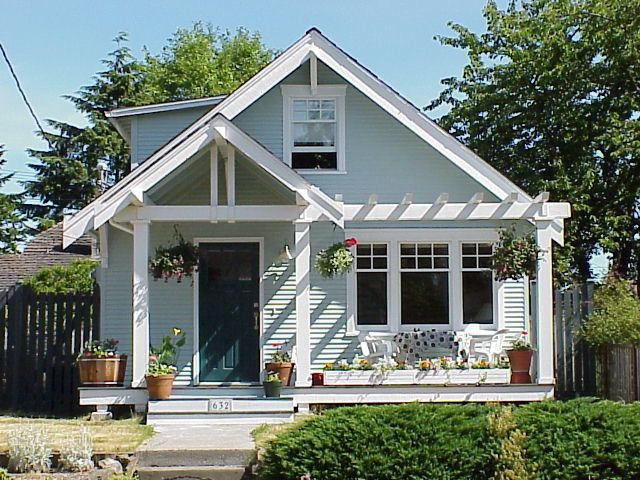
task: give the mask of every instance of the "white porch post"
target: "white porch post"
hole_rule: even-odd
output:
[[[536,366],[538,384],[554,384],[554,357],[553,300],[552,242],[552,221],[543,221],[536,221],[536,241],[542,251],[538,265],[536,284],[536,318],[535,339],[537,343]]]
[[[133,227],[133,298],[132,307],[133,337],[132,352],[133,356],[132,387],[144,387],[144,376],[147,368],[149,353],[149,296],[148,263],[149,241],[149,230],[150,222],[143,220],[132,221]]]
[[[310,348],[310,228],[311,222],[305,219],[295,220],[295,267],[296,289],[296,375],[295,387],[307,387],[311,385],[310,376],[310,359],[311,355]]]

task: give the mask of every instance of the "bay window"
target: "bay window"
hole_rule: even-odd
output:
[[[491,257],[493,248],[491,243],[474,243],[461,243],[462,273],[463,317],[463,324],[493,324],[494,297],[493,286],[493,274],[491,270]]]
[[[356,245],[356,274],[357,296],[357,313],[358,325],[386,325],[388,316],[388,256],[386,244],[375,243],[363,244]]]
[[[401,325],[449,325],[449,245],[444,243],[401,243],[400,248],[401,319]]]

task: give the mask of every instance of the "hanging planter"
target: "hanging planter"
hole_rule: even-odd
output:
[[[499,232],[499,242],[495,247],[491,260],[492,268],[495,273],[495,279],[498,281],[505,281],[509,279],[515,280],[519,280],[527,276],[531,278],[535,278],[537,267],[537,262],[542,251],[535,241],[533,235],[517,236],[515,226],[508,229],[504,229]]]
[[[356,238],[350,238],[342,242],[334,243],[326,249],[321,251],[316,256],[314,267],[322,277],[328,279],[343,275],[350,269],[354,261],[354,256],[350,248],[358,244]]]
[[[156,249],[154,257],[149,262],[149,270],[155,280],[164,279],[166,283],[171,278],[176,279],[179,284],[185,277],[192,277],[194,272],[197,271],[199,260],[199,253],[198,248],[191,243],[185,240],[175,226],[175,244],[169,244],[167,247],[161,246]]]

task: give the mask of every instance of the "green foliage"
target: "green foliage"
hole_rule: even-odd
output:
[[[8,473],[6,469],[2,468],[0,468],[0,480],[9,480],[12,478],[10,474]]]
[[[505,281],[510,279],[517,280],[521,280],[524,276],[535,277],[538,259],[541,251],[532,235],[517,236],[515,225],[508,229],[503,229],[499,231],[499,242],[495,247],[491,258],[492,268],[495,273],[495,279],[498,281]]]
[[[544,480],[567,480],[580,479],[603,480],[632,480],[640,477],[640,437],[637,433],[640,426],[640,403],[628,405],[618,403],[588,399],[581,399],[567,402],[545,402],[515,409],[514,413],[517,425],[527,436],[525,443],[526,457],[537,464],[537,478]]]
[[[640,255],[640,218],[638,214],[640,137],[640,2],[624,0],[515,0],[501,11],[493,0],[489,2],[484,11],[488,31],[479,35],[459,24],[451,24],[455,36],[440,38],[441,43],[465,51],[469,60],[460,76],[443,79],[444,91],[428,108],[446,105],[452,109],[438,120],[440,124],[530,193],[549,191],[553,200],[572,202],[572,218],[567,222],[566,247],[558,249],[559,271],[585,278],[590,277],[589,260],[599,247],[612,254],[615,271],[624,276],[638,275]]]
[[[619,344],[629,344],[640,345],[640,300],[633,292],[629,282],[610,275],[605,283],[595,290],[593,301],[594,310],[583,325],[579,335],[590,344],[596,347]]]
[[[488,478],[558,480],[632,480],[640,477],[640,403],[628,405],[590,399],[582,399],[566,402],[551,401],[507,408],[512,412],[505,414],[503,408],[477,404],[455,405],[416,404],[367,407],[347,407],[333,410],[295,426],[279,435],[268,443],[259,474],[262,480],[294,480],[308,473],[315,479],[329,480],[370,479],[484,479]]]
[[[101,358],[112,357],[116,355],[119,342],[118,340],[111,338],[110,339],[86,341],[82,354],[82,355],[97,358]]]
[[[159,347],[150,346],[151,362],[149,368],[150,373],[153,365],[158,368],[162,368],[164,366],[173,366],[175,372],[175,368],[181,347],[185,346],[186,340],[186,333],[179,328],[173,327],[171,335],[164,335]]]
[[[492,475],[491,452],[497,445],[488,433],[487,420],[488,407],[476,405],[429,405],[410,404],[399,405],[347,407],[331,410],[283,433],[268,445],[259,474],[263,480],[293,480],[309,473],[313,479],[331,480],[432,479],[446,479],[485,480]]]
[[[25,238],[26,230],[24,215],[20,212],[19,207],[23,200],[23,194],[9,194],[0,192],[0,254],[9,253],[16,253],[19,245]],[[13,174],[4,175],[0,173],[0,189],[12,178]],[[6,163],[6,159],[3,158],[4,154],[4,146],[0,144],[0,171]]]
[[[264,46],[260,35],[241,28],[234,33],[221,31],[197,22],[191,28],[179,30],[168,39],[167,44],[157,56],[145,49],[142,59],[136,58],[127,46],[127,34],[121,33],[115,38],[116,48],[103,62],[105,68],[94,76],[92,83],[81,88],[77,95],[67,97],[87,119],[89,126],[83,129],[63,122],[49,121],[50,131],[44,135],[51,144],[51,148],[44,150],[29,150],[30,155],[38,161],[29,166],[36,171],[37,179],[24,184],[27,193],[41,201],[42,205],[29,205],[26,209],[31,216],[60,220],[63,214],[83,207],[104,190],[118,181],[129,172],[129,151],[125,142],[103,114],[107,111],[117,108],[204,97],[230,93],[267,64],[276,53]],[[105,164],[108,173],[101,179],[99,164]]]
[[[351,267],[354,261],[354,257],[349,247],[353,245],[346,246],[346,242],[339,242],[331,245],[326,249],[321,251],[316,255],[314,267],[323,278],[329,279],[347,273]]]
[[[86,259],[73,260],[69,266],[62,266],[58,265],[43,268],[33,276],[25,280],[24,284],[31,288],[37,293],[89,293],[92,291],[94,282],[91,274],[96,268],[98,263],[94,260]]]

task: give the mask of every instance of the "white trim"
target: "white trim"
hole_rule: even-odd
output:
[[[235,181],[235,149],[230,142],[227,145],[227,156],[225,160],[226,194],[227,192],[227,207],[234,207],[236,198],[235,189],[236,186]]]
[[[139,106],[114,109],[105,113],[106,118],[117,118],[129,116],[162,112],[190,108],[194,108],[206,106],[213,106],[218,104],[226,98],[226,95],[221,95],[217,96],[188,100],[177,101]]]
[[[144,387],[144,379],[148,364],[150,335],[149,330],[149,275],[148,271],[149,253],[149,238],[150,222],[143,220],[133,221],[133,268],[132,291],[132,352],[133,356],[132,377],[132,387]]]
[[[105,224],[99,228],[99,249],[101,264],[101,269],[105,269],[108,268],[109,264],[108,239],[109,238],[108,225]]]
[[[445,328],[451,330],[463,330],[469,326],[463,324],[462,307],[461,242],[497,242],[499,239],[497,230],[486,228],[477,228],[399,229],[395,228],[373,229],[356,229],[346,228],[345,238],[355,237],[360,243],[387,243],[389,256],[388,269],[388,281],[391,287],[389,291],[389,318],[387,326],[369,326],[357,324],[357,286],[355,267],[347,273],[347,335],[356,335],[361,331],[409,331],[415,328]],[[426,242],[447,243],[449,251],[449,324],[402,325],[400,320],[401,312],[401,294],[400,244],[406,242]],[[494,289],[494,323],[485,325],[486,329],[502,328],[504,324],[504,310],[497,305],[504,286],[498,282]],[[430,271],[441,271],[438,269]]]
[[[131,118],[130,129],[130,142],[129,140],[130,148],[131,170],[133,170],[139,166],[138,158],[138,154],[139,150],[138,145],[138,117]],[[117,120],[113,119],[112,123],[117,124]]]
[[[306,387],[311,385],[310,371],[311,363],[310,334],[311,330],[310,287],[310,261],[311,243],[310,239],[311,231],[311,220],[300,219],[294,222],[295,252],[295,273],[296,295],[295,301],[296,321],[296,374],[295,385],[299,387]]]
[[[210,158],[210,205],[214,207],[218,206],[218,188],[219,180],[218,176],[219,172],[218,163],[218,147],[215,142],[211,145]]]
[[[535,355],[535,365],[537,373],[537,382],[544,384],[554,384],[555,380],[554,367],[554,335],[553,322],[554,318],[553,305],[553,276],[552,253],[552,235],[553,221],[544,221],[536,222],[536,241],[541,250],[541,255],[537,266],[536,289],[536,318],[533,339],[537,347]]]
[[[306,207],[295,205],[260,205],[252,206],[242,205],[233,207],[223,206],[212,207],[206,205],[190,206],[167,205],[161,206],[130,207],[117,215],[118,221],[149,220],[156,222],[190,222],[225,221],[231,218],[236,221],[260,222],[267,221],[292,221],[300,217]]]
[[[335,100],[335,107],[336,141],[335,150],[337,158],[337,170],[327,169],[295,169],[301,173],[312,172],[316,174],[346,172],[346,122],[345,107],[346,85],[317,85],[314,92],[312,87],[307,85],[280,85],[283,98],[283,160],[290,168],[292,164],[292,154],[293,148],[291,111],[294,99],[328,99]],[[311,150],[321,151],[320,147]],[[334,151],[333,148],[327,151]]]
[[[264,275],[264,237],[194,237],[193,242],[196,247],[203,243],[257,243],[259,246],[259,312],[260,310],[258,345],[259,350],[258,365],[258,371],[261,375],[262,367],[264,332],[264,285],[263,281]],[[199,340],[199,274],[197,269],[194,274],[194,281],[193,328],[194,336],[192,358],[192,381],[194,386],[211,384],[208,382],[200,383]]]

